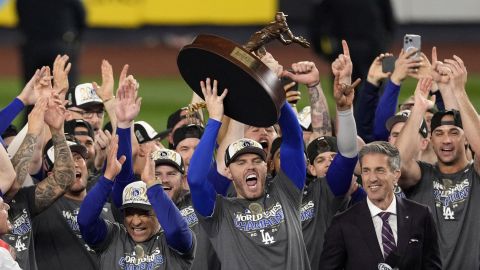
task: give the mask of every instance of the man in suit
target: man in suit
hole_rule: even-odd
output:
[[[325,236],[325,243],[321,258],[320,269],[441,269],[436,227],[428,207],[394,195],[394,188],[400,176],[400,158],[398,149],[386,142],[373,142],[364,146],[359,153],[359,157],[362,174],[363,186],[367,194],[367,199],[357,204],[334,218]]]

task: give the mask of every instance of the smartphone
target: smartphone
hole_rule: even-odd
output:
[[[387,56],[382,59],[382,72],[384,73],[393,72],[394,70],[396,58],[393,56]]]
[[[421,37],[420,35],[412,34],[406,34],[404,37],[403,48],[404,52],[408,53],[409,51],[413,49],[417,49],[417,52],[411,57],[416,58],[420,57],[421,45]]]

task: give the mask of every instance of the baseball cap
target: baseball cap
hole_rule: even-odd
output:
[[[303,131],[312,131],[311,118],[311,107],[309,106],[305,106],[298,114],[298,120]]]
[[[152,151],[151,157],[154,161],[155,162],[155,166],[164,165],[169,165],[175,168],[181,172],[183,175],[184,171],[184,166],[182,158],[180,154],[175,151],[168,149],[161,149],[153,152]]]
[[[94,139],[94,131],[90,123],[87,122],[82,119],[77,119],[75,120],[65,121],[64,126],[64,131],[66,134],[73,135],[86,135]],[[88,130],[86,132],[84,131],[79,131],[75,132],[75,128],[77,128],[78,127],[84,127]]]
[[[152,207],[149,201],[146,193],[147,189],[146,184],[142,181],[134,181],[126,186],[123,191],[122,198],[122,205],[121,209],[130,208],[137,208],[145,210],[151,210]]]
[[[388,119],[385,126],[390,133],[392,128],[395,124],[402,122],[406,122],[410,116],[411,112],[410,110],[403,110]],[[428,131],[426,123],[424,119],[423,118],[422,123],[419,132],[423,138],[427,138],[428,134]]]
[[[15,136],[18,134],[18,130],[17,127],[11,124],[10,124],[1,135],[2,138],[6,138],[10,137]]]
[[[78,153],[79,154],[85,159],[87,159],[88,153],[88,151],[86,147],[81,144],[78,140],[71,136],[67,136],[67,144],[72,152]],[[55,161],[54,158],[54,147],[52,139],[50,139],[45,146],[43,153],[44,157],[49,172],[52,169]]]
[[[225,163],[227,167],[238,157],[243,154],[250,153],[256,154],[260,156],[266,162],[266,154],[261,145],[262,144],[250,139],[244,138],[236,141],[232,143],[227,147],[225,155]]]
[[[438,127],[444,125],[453,125],[463,129],[463,127],[461,117],[459,111],[455,110],[449,110],[445,111],[439,111],[434,114],[431,120],[431,132],[432,132]],[[453,117],[453,121],[442,121],[442,118],[447,115],[452,115]]]
[[[95,105],[101,105],[103,108],[103,102],[97,94],[91,83],[78,84],[75,88],[70,88],[66,94],[66,98],[68,101],[66,108],[74,107],[78,107],[86,110],[91,107]]]
[[[138,142],[140,144],[154,140],[158,138],[160,138],[160,136],[151,125],[144,121],[138,121],[134,123],[134,132]]]
[[[316,157],[320,154],[327,152],[338,152],[337,143],[337,141],[335,137],[329,136],[322,136],[317,138],[310,142],[307,148],[307,156],[311,165],[314,161]]]
[[[193,124],[189,124],[191,125],[185,125],[181,127],[176,129],[173,134],[173,146],[176,147],[182,141],[187,138],[196,138],[200,139],[203,135],[204,129],[202,126]]]

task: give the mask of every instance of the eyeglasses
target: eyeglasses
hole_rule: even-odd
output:
[[[98,118],[103,118],[104,114],[104,111],[90,112],[74,110],[70,109],[69,111],[74,112],[80,114],[83,118],[88,119],[90,119],[94,117],[95,114]]]

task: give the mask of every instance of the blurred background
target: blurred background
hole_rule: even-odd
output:
[[[219,35],[244,44],[251,34],[273,20],[276,12],[281,11],[288,15],[288,23],[294,35],[302,35],[313,43],[313,48],[305,49],[296,45],[285,47],[278,43],[269,44],[267,48],[285,68],[298,61],[306,60],[315,61],[321,73],[322,84],[328,98],[331,98],[330,75],[328,58],[318,52],[320,47],[335,51],[335,41],[327,44],[312,39],[312,34],[318,29],[330,26],[326,31],[337,31],[339,27],[346,27],[349,31],[344,31],[347,41],[368,36],[386,41],[382,49],[399,55],[404,34],[417,34],[422,36],[422,51],[430,57],[431,46],[437,46],[440,60],[455,54],[463,58],[469,71],[468,92],[478,111],[480,103],[480,7],[479,0],[459,0],[455,1],[437,0],[328,0],[245,0],[241,1],[195,0],[171,1],[149,0],[0,0],[0,107],[5,107],[24,86],[23,54],[29,59],[35,56],[25,52],[25,46],[36,47],[34,39],[28,36],[37,34],[41,40],[69,23],[75,24],[77,13],[63,11],[73,2],[84,9],[85,27],[81,32],[63,38],[74,42],[79,54],[72,63],[78,68],[77,83],[96,81],[101,82],[100,66],[102,59],[108,59],[113,66],[116,79],[124,63],[130,65],[130,72],[140,81],[140,94],[143,98],[142,108],[139,120],[146,120],[158,131],[165,129],[167,116],[177,109],[187,105],[193,93],[180,77],[176,63],[176,58],[181,47],[190,42],[199,33],[209,33]],[[416,82],[410,79],[406,81],[401,96],[401,100],[412,94]],[[386,23],[391,24],[388,37],[375,26]],[[301,88],[303,93],[299,108],[309,103],[305,88]],[[331,10],[318,10],[328,5]],[[386,9],[390,9],[390,13],[382,14]],[[334,109],[333,102],[329,106]]]

